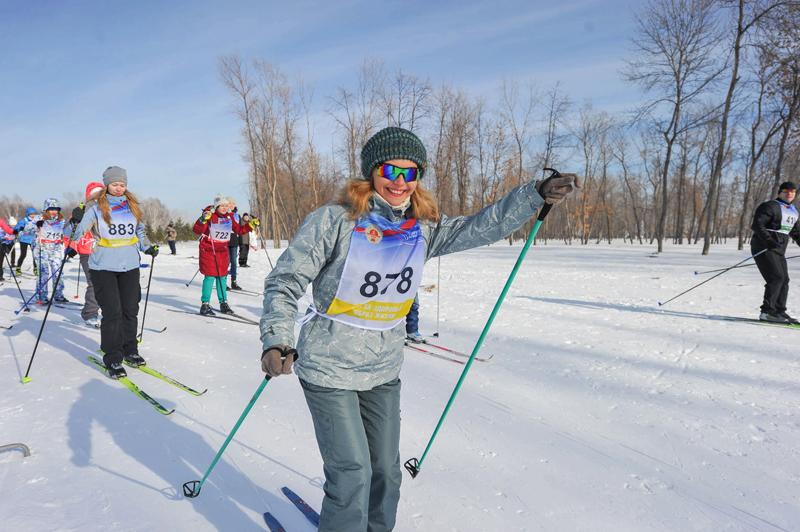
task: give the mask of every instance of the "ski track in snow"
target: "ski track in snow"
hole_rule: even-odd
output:
[[[714,315],[755,317],[764,285],[755,267],[735,270],[661,308],[657,304],[703,279],[692,272],[731,265],[748,255],[731,244],[715,247],[710,256],[701,256],[697,246],[670,246],[658,257],[649,246],[611,245],[538,244],[532,248],[482,349],[495,357],[474,366],[419,475],[413,481],[405,472],[396,530],[787,531],[800,528],[800,357],[796,349],[800,331],[710,319]],[[82,326],[75,311],[53,308],[31,371],[32,383],[20,385],[45,309],[13,315],[20,302],[14,283],[0,285],[0,325],[15,324],[0,337],[0,444],[23,442],[32,449],[30,458],[17,451],[0,452],[0,510],[4,529],[18,531],[63,530],[264,530],[262,514],[269,511],[289,530],[311,530],[305,519],[279,491],[287,485],[318,510],[322,499],[322,467],[305,401],[295,377],[272,379],[196,500],[182,497],[181,483],[200,478],[261,380],[259,331],[251,325],[170,312],[166,309],[199,310],[199,282],[184,287],[196,270],[195,247],[185,243],[176,257],[161,255],[156,259],[142,353],[152,367],[208,393],[198,398],[131,368],[130,379],[175,413],[165,417],[99,372],[86,360],[98,348],[99,332]],[[421,332],[435,332],[437,289],[442,289],[438,343],[470,353],[521,248],[502,243],[442,258],[441,286],[437,287],[436,260],[427,264],[421,293]],[[420,456],[463,367],[407,350],[403,373],[401,460]],[[252,268],[240,270],[239,283],[258,292],[269,269],[263,252],[250,253]],[[261,300],[231,293],[229,300],[237,314],[258,320]],[[65,267],[66,293],[74,295],[77,260]],[[800,313],[797,290],[790,292],[790,312]],[[22,278],[23,291],[30,295],[34,279]],[[282,251],[269,250],[273,262]]]

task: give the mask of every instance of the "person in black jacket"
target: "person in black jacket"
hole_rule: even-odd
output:
[[[237,283],[237,275],[238,253],[240,242],[240,235],[233,233],[228,243],[228,247],[230,264],[229,269],[230,269],[231,285],[230,290],[241,290],[241,287]],[[228,204],[237,222],[243,225],[239,216],[237,207],[233,198],[228,198]]]
[[[787,263],[785,253],[790,237],[800,246],[800,226],[798,226],[798,210],[792,203],[796,197],[797,185],[788,181],[780,184],[778,198],[761,203],[755,211],[752,225],[753,235],[751,241],[751,250],[758,268],[766,283],[763,301],[759,320],[781,323],[800,323],[800,322],[787,314],[786,310],[789,282]]]

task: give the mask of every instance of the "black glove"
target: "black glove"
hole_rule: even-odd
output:
[[[71,248],[67,248],[66,252],[65,250],[65,254],[68,258],[72,258],[75,257],[78,253],[75,249]]]
[[[767,240],[767,248],[771,250],[780,248],[780,244],[773,238],[771,238]]]
[[[38,228],[40,228],[44,225],[44,221],[42,220],[40,220],[36,222],[37,229]]]
[[[156,245],[152,245],[144,251],[145,254],[150,255],[154,258],[158,255],[159,251],[159,247]]]
[[[77,225],[81,222],[84,215],[85,207],[81,205],[82,206],[75,207],[72,212],[72,216],[69,223]]]

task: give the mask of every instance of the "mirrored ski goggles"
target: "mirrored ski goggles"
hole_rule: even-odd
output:
[[[393,181],[401,177],[402,177],[405,182],[409,183],[417,180],[419,174],[419,170],[417,167],[405,168],[395,166],[391,164],[383,164],[378,169],[379,175],[384,178]]]

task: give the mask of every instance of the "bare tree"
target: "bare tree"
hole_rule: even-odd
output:
[[[638,119],[648,118],[662,137],[665,145],[665,154],[660,172],[661,184],[661,208],[656,228],[659,253],[663,250],[668,204],[668,186],[674,143],[682,133],[708,120],[708,114],[693,112],[692,108],[701,98],[722,72],[714,53],[720,42],[720,35],[715,22],[712,0],[651,0],[637,17],[637,32],[633,42],[635,57],[627,62],[625,78],[654,96],[638,112]]]

